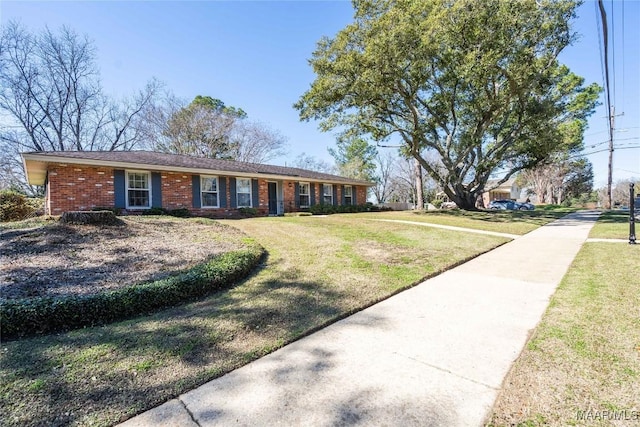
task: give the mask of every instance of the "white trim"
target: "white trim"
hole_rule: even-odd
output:
[[[344,185],[344,191],[343,198],[345,201],[345,205],[349,205],[353,205],[353,186],[351,185]],[[347,188],[348,188],[351,190],[351,194],[348,197],[347,195]],[[347,203],[346,201],[347,197],[350,199],[348,204]]]
[[[311,205],[311,192],[310,183],[308,182],[304,182],[300,181],[302,182],[298,182],[299,190],[299,198],[303,196],[307,196],[308,203],[304,206],[300,201],[299,205],[299,208],[309,208]],[[305,194],[302,194],[301,189],[302,184],[307,186],[307,191],[309,191]]]
[[[251,178],[243,177],[239,177],[241,178],[236,177],[236,208],[252,208],[253,197],[252,190],[253,183]],[[249,205],[240,205],[238,195],[241,194],[248,194],[246,193],[240,193],[239,190],[238,179],[246,180],[250,181],[249,182]]]
[[[323,183],[322,199],[322,203],[327,205],[326,201],[325,200],[326,195],[325,192],[327,187],[330,187],[330,193],[331,201],[332,202],[328,203],[329,205],[333,205],[334,204],[333,195],[333,184],[331,184]]]
[[[218,176],[206,175],[200,175],[200,205],[202,209],[212,209],[220,207],[220,184]],[[215,179],[216,183],[216,192],[206,191],[203,190],[203,179]],[[216,198],[217,200],[217,205],[204,205],[203,193],[208,193],[212,194],[214,193],[218,196]]]
[[[152,174],[150,171],[134,170],[125,170],[125,201],[126,209],[133,210],[141,210],[150,209],[153,203],[152,194]],[[148,191],[148,206],[129,206],[129,190],[138,191]],[[143,174],[148,176],[148,189],[143,189],[135,188],[131,189],[129,186],[129,174]]]

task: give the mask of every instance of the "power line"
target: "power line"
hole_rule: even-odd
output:
[[[612,58],[611,65],[612,63],[613,99],[613,106],[617,105],[616,77],[616,58],[615,27],[615,14],[613,6],[613,0],[611,0],[611,46]]]
[[[610,116],[609,129],[609,137],[610,141],[609,148],[608,175],[607,187],[608,203],[608,208],[611,208],[612,198],[613,153],[614,149],[613,144],[613,133],[615,113],[611,104],[611,96],[609,72],[608,47],[608,29],[606,13],[603,2],[603,0],[598,0],[598,6],[602,23],[602,29],[604,49],[605,88],[606,102],[607,110]]]
[[[570,156],[568,157],[571,158],[575,158],[599,153],[609,151],[608,147],[607,149],[603,149],[590,152],[586,153],[582,153]],[[630,146],[616,147],[616,149],[620,150],[627,149],[631,149],[640,148],[640,145],[633,145],[635,146]]]
[[[622,88],[621,93],[624,94],[625,84],[625,14],[624,7],[625,3],[624,0],[622,2],[622,10],[621,14],[622,26],[622,83],[621,81]],[[624,112],[625,101],[625,97],[623,95],[623,100],[622,104],[623,112]]]

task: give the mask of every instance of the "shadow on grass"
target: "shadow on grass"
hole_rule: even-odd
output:
[[[104,326],[5,343],[1,351],[3,391],[0,395],[0,404],[6,411],[4,420],[9,425],[49,425],[86,424],[95,419],[99,425],[110,424],[152,407],[262,356],[287,343],[326,324],[347,311],[341,304],[344,296],[340,291],[328,289],[320,283],[298,280],[302,275],[298,269],[278,270],[278,262],[270,262],[268,271],[258,272],[237,286],[191,304],[166,310],[154,315]]]
[[[493,211],[489,210],[483,211],[467,211],[459,209],[433,211],[413,212],[417,215],[465,218],[495,223],[523,222],[538,225],[544,225],[577,210],[568,208],[562,209],[549,210],[541,209],[530,211]]]
[[[597,222],[608,224],[628,224],[630,220],[630,211],[604,211]]]

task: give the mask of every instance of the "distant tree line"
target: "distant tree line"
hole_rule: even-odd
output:
[[[26,194],[36,194],[43,189],[28,187],[19,153],[43,151],[72,151],[149,149],[164,152],[251,162],[266,162],[281,154],[287,139],[279,132],[260,122],[250,120],[242,109],[225,105],[223,101],[207,96],[197,96],[190,103],[182,100],[165,90],[161,82],[151,79],[144,88],[126,98],[116,99],[106,94],[100,83],[96,49],[92,41],[66,27],[54,32],[48,28],[33,33],[15,21],[1,27],[0,40],[0,162],[0,188],[10,188]]]

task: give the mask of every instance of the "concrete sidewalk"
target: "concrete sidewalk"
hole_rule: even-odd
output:
[[[599,213],[582,211],[551,223],[464,264],[345,319],[126,422],[121,426],[265,426],[270,425],[299,426],[384,425],[393,426],[481,426],[493,404],[505,375],[525,344],[529,332],[537,325],[555,289],[582,245]]]

